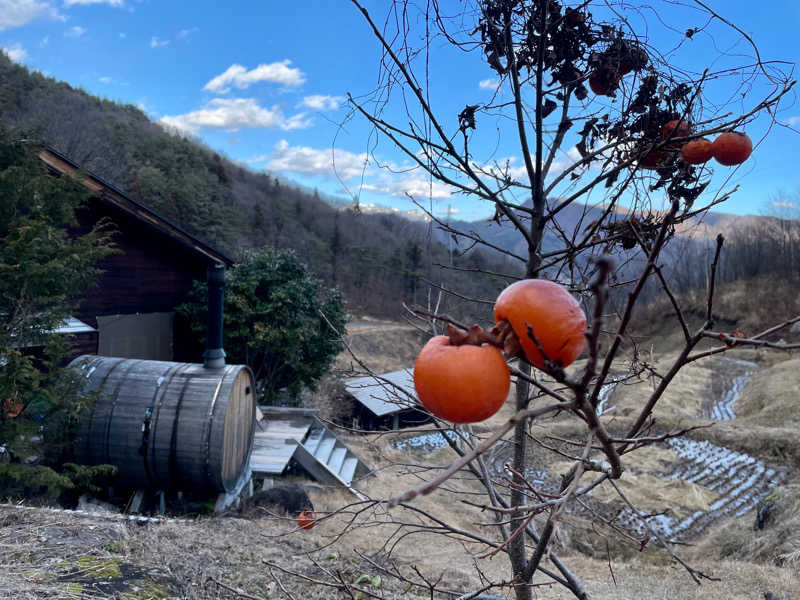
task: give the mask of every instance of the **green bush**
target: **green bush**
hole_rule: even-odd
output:
[[[347,318],[343,296],[336,288],[324,290],[292,251],[266,248],[244,254],[241,259],[229,272],[225,292],[224,329],[224,347],[229,363],[248,364],[254,371],[261,400],[269,404],[276,403],[284,387],[295,398],[303,385],[314,388],[319,379],[329,370],[335,357],[344,348],[339,334],[343,334]],[[205,333],[207,313],[205,284],[196,283],[190,300],[177,309],[191,320],[193,329],[201,336]]]

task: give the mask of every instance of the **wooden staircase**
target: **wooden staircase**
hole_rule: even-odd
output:
[[[367,474],[370,469],[348,448],[320,421],[315,419],[315,423],[304,440],[298,444],[293,457],[313,477],[322,483],[344,486],[360,499],[364,500],[366,497],[351,485],[355,477]]]
[[[296,462],[314,479],[326,485],[343,486],[362,500],[367,498],[352,486],[354,480],[369,473],[370,469],[318,418],[316,410],[296,408],[266,407],[261,406],[254,438],[253,449],[249,465],[255,478],[265,478],[282,475],[292,461]]]

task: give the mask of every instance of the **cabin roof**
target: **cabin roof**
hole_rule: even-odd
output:
[[[413,381],[413,375],[410,369],[404,369],[379,375],[373,375],[351,379],[346,382],[346,389],[357,400],[377,416],[381,417],[417,407],[418,403]]]
[[[51,171],[57,174],[66,174],[82,184],[98,199],[115,207],[150,228],[160,232],[208,262],[231,266],[235,261],[219,250],[201,241],[171,221],[133,199],[116,187],[84,169],[62,154],[51,148],[43,148],[39,153],[39,157]]]

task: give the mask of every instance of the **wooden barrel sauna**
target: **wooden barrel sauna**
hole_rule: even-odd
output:
[[[94,397],[93,408],[85,420],[76,444],[76,461],[82,464],[109,464],[118,466],[117,484],[126,487],[166,490],[179,490],[201,493],[233,491],[248,466],[254,435],[256,403],[253,372],[246,366],[228,365],[214,370],[197,364],[92,356],[80,356],[70,364],[81,372],[84,393]]]

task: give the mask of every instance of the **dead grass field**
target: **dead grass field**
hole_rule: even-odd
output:
[[[348,324],[346,341],[355,355],[364,362],[368,368],[378,374],[411,367],[419,351],[426,340],[425,336],[410,325],[383,320],[360,318]],[[345,350],[336,358],[335,369],[346,372],[361,369],[352,356],[349,351]]]
[[[313,583],[338,580],[385,599],[431,598],[420,577],[436,582],[437,589],[461,593],[480,588],[482,577],[495,583],[509,580],[508,563],[504,556],[485,557],[485,548],[463,538],[423,528],[439,517],[481,538],[498,539],[490,515],[461,501],[484,502],[478,484],[466,475],[455,478],[435,493],[415,499],[408,508],[369,503],[359,504],[347,492],[314,486],[308,491],[321,518],[314,530],[298,530],[293,519],[259,509],[244,517],[200,518],[188,523],[170,522],[144,525],[61,513],[0,507],[0,598],[30,600],[43,598],[81,600],[90,598],[219,600],[280,598],[306,600],[349,597],[339,589]],[[555,537],[555,549],[596,600],[719,599],[747,600],[764,598],[765,591],[800,599],[800,503],[797,396],[800,361],[782,362],[772,356],[760,361],[760,353],[736,351],[738,356],[767,366],[741,394],[735,421],[718,424],[695,435],[762,456],[781,458],[794,468],[785,485],[774,492],[773,520],[762,530],[753,531],[754,512],[718,524],[709,534],[677,550],[694,567],[717,579],[699,586],[652,541],[642,552],[635,540],[605,542],[609,533],[578,516],[567,516]],[[343,437],[377,471],[358,485],[373,499],[385,499],[407,490],[430,478],[453,457],[450,451],[396,450],[391,442],[414,433]],[[680,459],[668,448],[648,448],[631,455],[621,485],[645,510],[669,504],[681,512],[701,508],[714,501],[713,491],[680,481],[663,481],[653,475]],[[411,366],[423,339],[404,325],[379,322],[351,328],[349,342],[377,373]],[[677,379],[656,412],[662,427],[692,424],[714,390],[714,368],[711,362],[693,365]],[[623,430],[650,389],[650,381],[618,386],[610,403],[616,407],[603,419],[612,430]],[[530,430],[538,438],[551,434],[569,438],[577,429],[573,422],[560,418],[543,421]],[[509,401],[496,416],[472,428],[481,436],[503,423],[514,413]],[[565,465],[536,447],[533,466],[559,475]],[[563,599],[572,597],[560,587],[536,587],[535,598]],[[422,585],[397,583],[385,573],[393,568]],[[512,590],[500,587],[491,592],[512,598]],[[342,355],[338,367],[348,369],[350,359]],[[456,596],[437,593],[434,598],[451,599]],[[367,599],[370,595],[354,591],[356,597]],[[600,502],[609,490],[597,491]]]
[[[139,525],[46,512],[0,509],[0,598],[27,600],[46,598],[82,599],[97,598],[181,598],[199,600],[247,598],[295,598],[309,600],[348,597],[341,592],[286,574],[289,570],[304,577],[328,582],[333,576],[353,584],[363,575],[382,575],[379,587],[363,581],[358,585],[386,599],[430,597],[425,589],[396,584],[381,571],[392,567],[418,580],[414,570],[438,582],[436,587],[462,593],[480,586],[473,565],[478,565],[485,577],[499,582],[507,578],[505,558],[474,558],[476,547],[433,533],[409,533],[404,539],[391,538],[398,526],[383,524],[387,512],[381,507],[365,511],[358,526],[343,538],[338,535],[351,514],[325,518],[311,531],[297,530],[292,519],[258,513],[252,518],[214,518],[185,523]],[[595,600],[672,599],[761,599],[766,591],[796,597],[800,592],[798,569],[718,557],[725,548],[744,543],[750,527],[741,527],[739,538],[726,546],[719,538],[713,538],[702,547],[683,551],[694,567],[720,580],[695,585],[684,571],[652,548],[629,560],[592,559],[567,550],[560,555],[579,576]],[[422,499],[416,506],[440,514],[444,511],[462,526],[474,528],[481,516],[447,501],[445,494]],[[336,509],[352,500],[335,491],[311,493],[320,512]],[[386,493],[403,488],[398,477],[387,472],[376,476],[375,487]],[[554,586],[536,588],[536,599],[559,599],[571,596]],[[394,508],[392,519],[409,523],[409,532],[420,520],[419,516]],[[391,562],[387,557],[386,538],[396,541]],[[498,591],[510,596],[508,589]]]

